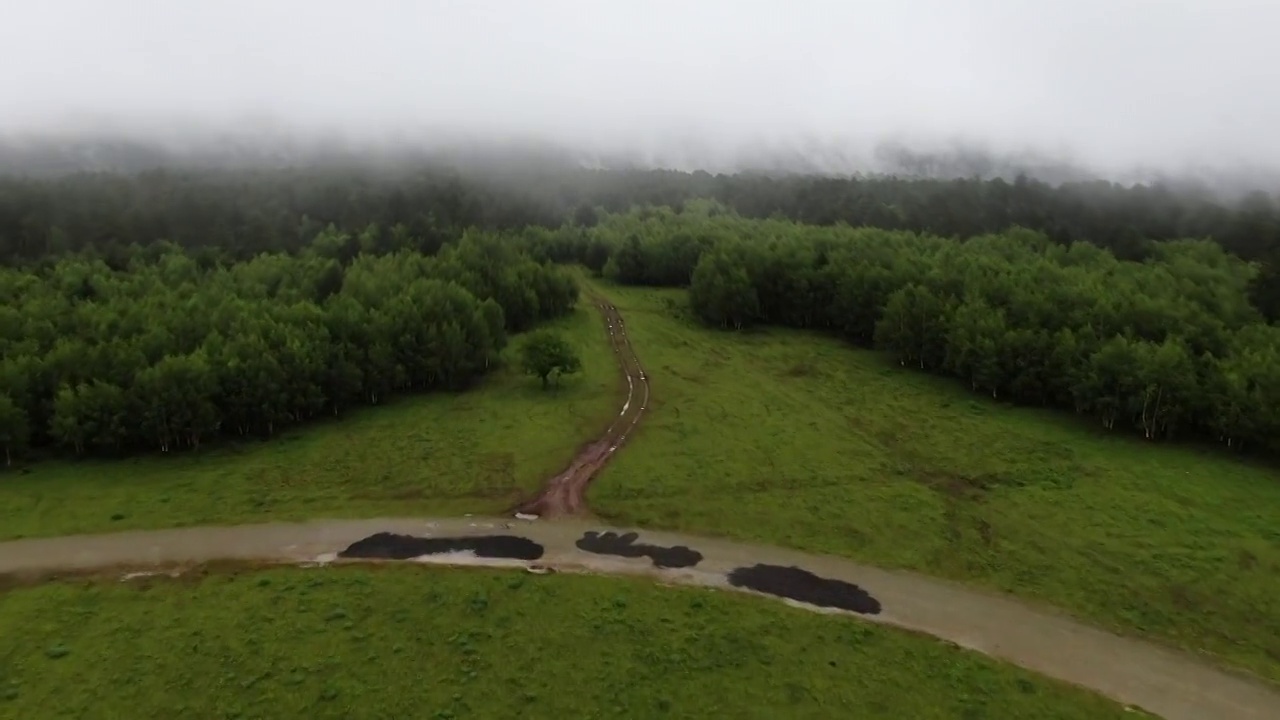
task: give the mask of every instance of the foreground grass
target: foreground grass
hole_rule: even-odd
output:
[[[1096,432],[1083,420],[1062,414],[1004,407],[946,380],[899,369],[877,355],[814,334],[776,330],[735,334],[706,329],[681,316],[684,293],[604,287],[626,317],[628,332],[651,376],[654,401],[636,437],[593,484],[590,500],[597,513],[623,523],[705,532],[826,552],[978,583],[1058,605],[1107,626],[1203,651],[1280,681],[1280,522],[1280,474],[1224,456]]]
[[[154,455],[119,461],[51,461],[34,464],[26,474],[0,472],[0,538],[188,525],[349,516],[502,512],[567,463],[579,447],[604,428],[615,413],[619,390],[616,365],[599,316],[585,299],[574,315],[555,323],[582,353],[583,373],[565,380],[558,392],[542,392],[536,379],[520,375],[511,347],[507,365],[470,392],[401,397],[381,407],[358,409],[343,418],[295,428],[274,439],[167,456]]]
[[[754,597],[699,589],[658,587],[645,580],[430,568],[429,567],[282,569],[190,579],[118,582],[60,582],[0,594],[0,717],[30,719],[70,716],[149,718],[207,717],[408,718],[498,717],[971,718],[1082,718],[1136,717],[1100,697],[932,640],[842,617],[823,616]]]

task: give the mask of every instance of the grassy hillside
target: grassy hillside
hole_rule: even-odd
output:
[[[173,580],[58,582],[0,594],[0,717],[30,720],[58,716],[130,717],[485,718],[709,718],[1088,718],[1139,717],[1100,697],[929,639],[847,618],[823,616],[753,597],[700,589],[656,587],[646,580],[401,567],[284,569]]]
[[[1213,653],[1274,679],[1280,679],[1280,615],[1274,609],[1280,582],[1280,473],[1223,456],[1106,434],[1070,414],[1004,407],[953,382],[899,369],[881,357],[808,332],[770,331],[737,334],[708,330],[681,316],[684,293],[609,287],[652,382],[654,401],[639,434],[594,483],[590,499],[599,514],[619,522],[711,533],[844,555],[875,563],[971,581],[1062,606],[1097,622]]]
[[[583,374],[566,379],[558,392],[542,392],[536,379],[522,376],[513,361],[477,388],[463,393],[401,397],[382,407],[360,409],[341,419],[296,428],[272,440],[116,461],[48,461],[34,464],[27,473],[0,473],[0,539],[134,528],[343,516],[501,512],[567,463],[579,447],[606,426],[620,400],[616,365],[599,315],[585,300],[574,315],[557,323],[583,354]]]

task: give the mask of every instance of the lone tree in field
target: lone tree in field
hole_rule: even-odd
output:
[[[539,377],[545,389],[553,382],[558,385],[558,381],[561,376],[577,372],[581,369],[581,360],[575,350],[563,336],[551,330],[543,329],[530,332],[525,338],[520,349],[521,360],[525,373]]]

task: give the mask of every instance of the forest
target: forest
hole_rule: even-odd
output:
[[[731,329],[768,324],[832,332],[859,346],[881,348],[906,368],[957,377],[977,392],[1021,404],[1051,406],[1094,417],[1105,429],[1128,430],[1152,440],[1201,436],[1234,448],[1280,449],[1280,327],[1266,324],[1247,296],[1258,269],[1205,239],[1161,242],[1144,262],[1121,260],[1108,251],[1086,243],[1059,244],[1042,233],[1021,228],[959,240],[905,231],[804,225],[788,220],[750,220],[713,203],[696,203],[679,212],[666,208],[648,208],[602,218],[593,228],[531,233],[529,244],[541,254],[562,259],[571,256],[617,282],[636,285],[688,286],[691,310],[705,322]]]
[[[1142,260],[1153,256],[1158,241],[1208,237],[1236,256],[1261,263],[1252,291],[1255,304],[1272,320],[1280,318],[1280,201],[1260,191],[1228,204],[1209,193],[1156,185],[1125,186],[1104,181],[1051,184],[1020,176],[1015,179],[781,176],[753,174],[719,175],[658,170],[590,170],[549,163],[479,169],[420,163],[385,169],[349,162],[279,169],[155,170],[129,174],[81,173],[42,178],[0,177],[0,263],[21,264],[88,247],[118,270],[132,254],[128,247],[167,239],[199,256],[244,259],[264,251],[298,251],[330,223],[354,235],[365,231],[360,248],[378,253],[410,248],[429,255],[468,228],[516,230],[529,226],[556,228],[567,218],[585,227],[595,222],[596,208],[615,213],[646,205],[678,207],[693,199],[714,199],[747,219],[780,217],[811,225],[847,224],[962,238],[995,233],[1017,226],[1039,231],[1060,245],[1083,241],[1108,249],[1120,259]]]
[[[1152,439],[1203,437],[1234,448],[1273,448],[1280,435],[1280,330],[1270,324],[1280,313],[1280,205],[1258,192],[1233,205],[1168,188],[1089,183],[1050,185],[1021,177],[1015,180],[781,177],[535,167],[488,175],[434,167],[383,169],[329,166],[317,168],[76,174],[0,181],[0,443],[9,458],[28,448],[57,448],[71,454],[194,448],[216,436],[272,435],[285,425],[404,391],[464,387],[492,366],[508,335],[572,309],[578,290],[562,263],[582,264],[620,283],[690,288],[692,310],[706,322],[734,329],[766,324],[815,329],[889,352],[905,367],[959,377],[975,391],[1012,402],[1058,407]]]
[[[533,261],[513,244],[481,232],[468,232],[430,257],[408,248],[379,255],[351,253],[361,239],[328,226],[297,254],[263,253],[241,263],[209,263],[170,243],[154,243],[137,250],[120,270],[84,254],[67,255],[34,268],[0,270],[0,441],[7,461],[28,448],[51,446],[70,454],[193,449],[216,437],[271,436],[287,426],[325,413],[336,415],[357,404],[376,404],[394,393],[463,388],[494,366],[509,334],[572,310],[579,290],[566,270]]]

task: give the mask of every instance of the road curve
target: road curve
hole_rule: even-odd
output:
[[[616,307],[606,299],[596,295],[588,295],[604,319],[612,348],[626,383],[627,392],[621,410],[601,436],[585,446],[579,451],[566,469],[549,480],[535,496],[519,504],[513,511],[545,517],[575,516],[586,510],[585,492],[592,479],[626,441],[647,409],[650,395],[649,381],[627,336],[624,322]]]
[[[1194,657],[1092,628],[1052,611],[994,594],[915,574],[877,569],[837,558],[700,537],[636,530],[636,541],[647,547],[691,549],[701,556],[691,567],[662,568],[650,557],[624,557],[583,549],[584,532],[625,532],[574,518],[553,522],[468,518],[434,519],[319,520],[303,523],[190,528],[20,540],[0,543],[0,575],[178,566],[220,560],[296,563],[339,562],[338,554],[355,542],[385,531],[425,538],[473,538],[489,535],[515,536],[539,544],[545,551],[537,560],[497,559],[483,561],[464,551],[414,558],[420,562],[522,566],[536,565],[566,571],[649,576],[661,582],[735,589],[728,580],[732,570],[761,563],[801,568],[823,578],[854,583],[879,602],[880,614],[859,617],[926,633],[1097,692],[1172,720],[1273,720],[1280,717],[1280,691],[1257,680],[1219,670]]]

